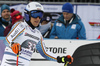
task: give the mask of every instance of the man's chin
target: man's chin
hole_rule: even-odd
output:
[[[67,22],[69,19],[66,19]]]
[[[5,20],[9,20],[9,18],[4,18]]]
[[[37,27],[39,25],[34,25],[32,26]]]
[[[9,19],[11,17],[4,17],[5,19]]]

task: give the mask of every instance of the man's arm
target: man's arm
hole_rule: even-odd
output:
[[[86,31],[83,23],[81,21],[80,24],[80,28],[78,34],[78,38],[81,39],[86,39]]]
[[[19,43],[14,41],[25,29],[26,28],[22,27],[20,23],[16,23],[16,25],[14,25],[9,33],[6,37],[4,41],[4,43],[8,48],[9,46],[16,55],[20,50],[19,51],[20,44]],[[20,30],[20,28],[21,28],[21,29]]]
[[[56,34],[56,20],[51,30],[50,34],[50,38],[53,39],[55,38]]]
[[[8,35],[6,36],[4,40],[4,43],[8,48],[10,43],[11,44],[22,32],[26,29],[20,25],[23,25],[19,23],[17,23],[13,26],[12,27],[12,28]]]
[[[36,46],[37,49],[41,55],[45,58],[49,60],[58,62],[59,63],[65,63],[69,62],[71,64],[73,62],[73,58],[70,56],[71,57],[67,56],[65,56],[59,57],[61,56],[56,56],[56,55],[49,51],[46,51],[46,48],[44,44],[42,39],[44,38],[41,38],[41,39]]]

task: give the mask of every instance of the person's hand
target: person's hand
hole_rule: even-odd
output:
[[[57,35],[56,37],[55,35],[55,39],[58,39]]]
[[[60,57],[58,55],[57,60],[57,62],[60,63],[66,63],[64,64],[68,63],[71,64],[73,61],[73,57],[72,57],[69,55]]]
[[[13,43],[11,46],[12,51],[16,54],[20,53],[18,52],[21,51],[21,45],[18,43]]]

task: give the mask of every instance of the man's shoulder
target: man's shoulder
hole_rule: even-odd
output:
[[[35,29],[36,31],[41,34],[41,33],[36,27]]]
[[[64,23],[64,18],[62,14],[58,17],[59,18],[55,20],[55,22]]]
[[[80,16],[75,14],[76,18],[77,25],[78,23],[81,27],[83,25],[83,21],[82,23]]]
[[[75,18],[75,19],[80,20],[81,20],[80,16],[76,14],[74,14]]]
[[[13,27],[14,28],[24,29],[25,27],[25,26],[24,22],[18,22],[14,24]]]

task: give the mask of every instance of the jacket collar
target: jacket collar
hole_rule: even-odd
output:
[[[69,24],[77,23],[80,19],[81,20],[79,16],[75,14],[74,13],[74,18],[70,20]],[[64,23],[65,21],[63,15],[63,14],[56,20],[58,20]]]

